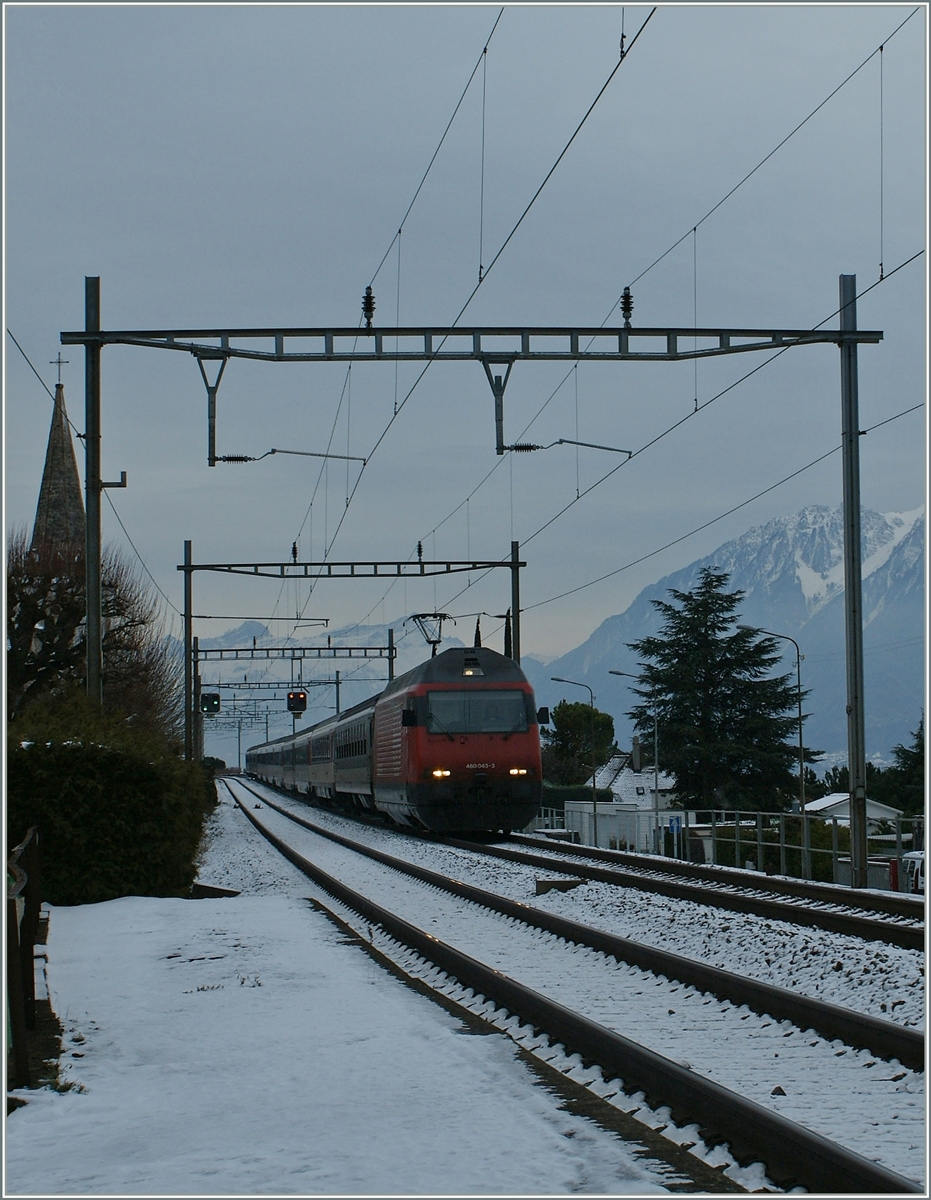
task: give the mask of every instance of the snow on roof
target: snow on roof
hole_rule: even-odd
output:
[[[625,752],[617,752],[596,773],[595,781],[598,788],[611,788],[617,777],[630,760],[630,754]],[[587,782],[591,784],[591,776]]]
[[[618,752],[595,775],[596,786],[602,788],[610,788],[616,802],[635,805],[640,808],[649,809],[653,807],[654,773],[651,766],[638,773],[633,771],[630,766],[630,754],[626,752]],[[675,777],[661,770],[657,773],[660,796],[675,791]],[[587,781],[587,786],[591,786],[591,776]]]
[[[845,793],[832,793],[816,800],[806,801],[805,808],[808,813],[849,818],[849,795]],[[902,810],[881,803],[867,798],[866,802],[867,816],[876,819],[891,818],[902,815]]]

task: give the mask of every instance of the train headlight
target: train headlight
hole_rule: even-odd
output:
[[[438,778],[442,778],[450,776],[450,771],[446,769],[435,769],[432,773],[433,777]]]
[[[513,776],[522,776],[527,774],[527,768],[511,768],[508,773]]]

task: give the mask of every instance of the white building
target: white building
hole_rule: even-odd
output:
[[[808,815],[816,816],[828,821],[836,817],[839,825],[849,826],[850,820],[850,798],[848,793],[833,793],[816,800],[806,801],[805,810]],[[884,821],[892,824],[902,816],[902,810],[866,798],[867,831],[875,830],[878,824]]]
[[[628,849],[639,852],[655,853],[659,844],[656,830],[670,826],[670,820],[681,819],[681,814],[669,811],[674,798],[675,778],[661,770],[655,774],[652,767],[635,771],[631,762],[640,755],[619,751],[595,774],[596,789],[610,789],[613,800],[597,802],[597,846],[608,849]],[[565,805],[565,827],[578,835],[581,844],[594,845],[595,806],[590,800],[568,800]],[[585,785],[591,787],[591,776]]]

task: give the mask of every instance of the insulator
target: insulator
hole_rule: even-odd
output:
[[[240,455],[227,455],[218,457],[217,461],[229,463],[245,463],[255,461],[252,456]]]
[[[629,287],[625,287],[622,294],[621,303],[621,313],[625,320],[625,323],[629,324],[633,309],[633,302],[631,292]]]
[[[371,286],[367,286],[365,292],[362,304],[362,311],[366,321],[366,327],[371,328],[373,318],[375,310],[375,301],[373,291]]]
[[[527,443],[517,443],[507,448],[512,452],[521,453],[534,451],[541,448],[535,444]]]

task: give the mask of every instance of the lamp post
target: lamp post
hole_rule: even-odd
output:
[[[595,717],[594,694],[589,685],[558,677],[551,677],[552,681],[565,683],[586,688],[590,694],[591,718],[592,760],[592,793],[593,815],[593,843],[596,849],[598,845],[597,828],[597,808],[596,773],[597,767],[595,737]]]
[[[653,710],[654,724],[654,779],[653,802],[654,828],[654,852],[658,853],[659,813],[658,759],[658,722],[657,709],[654,697],[651,702]],[[610,674],[631,678],[639,681],[639,677],[629,673],[613,669],[609,669]]]
[[[802,826],[803,857],[802,872],[805,879],[811,878],[810,834],[805,809],[805,795],[802,695],[800,667],[801,661],[804,657],[796,640],[791,636],[743,624],[739,624],[736,628],[753,633],[761,633],[768,636],[790,641],[795,648],[796,656],[797,680],[798,730],[799,788],[799,801]]]

